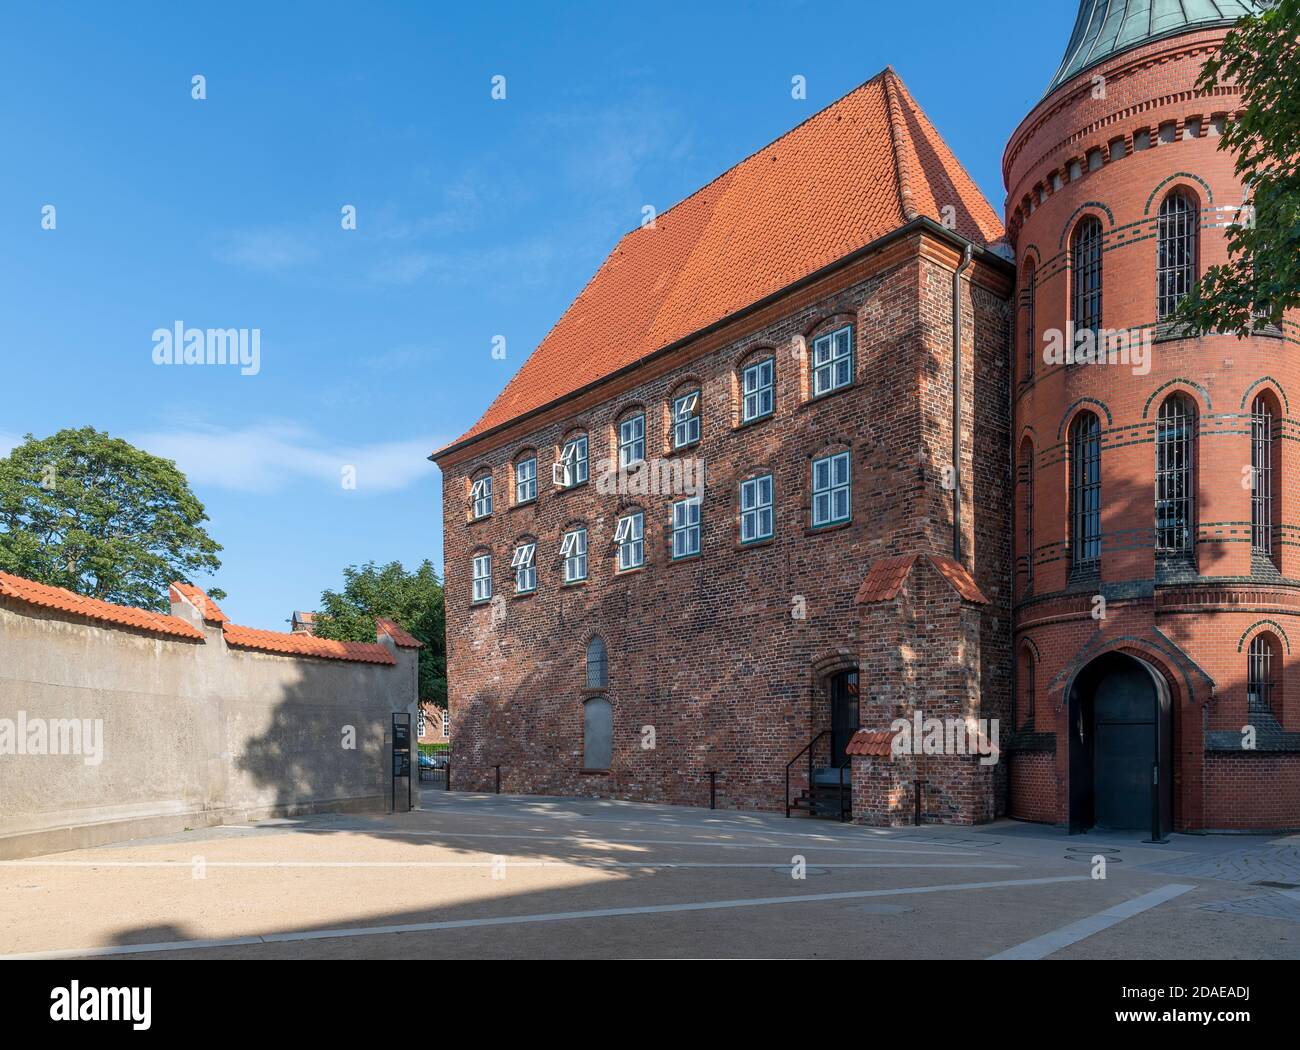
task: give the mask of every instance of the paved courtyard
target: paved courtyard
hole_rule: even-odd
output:
[[[420,812],[384,817],[324,816],[215,828],[0,864],[0,955],[267,958],[535,957],[1300,958],[1300,837],[1175,837],[1165,846],[1146,845],[1141,834],[1069,837],[1056,830],[1006,821],[983,828],[874,829],[765,815],[591,800],[425,792]],[[1106,858],[1105,879],[1092,878],[1097,856]]]

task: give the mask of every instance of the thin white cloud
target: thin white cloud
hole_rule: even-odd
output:
[[[227,236],[215,252],[215,257],[220,261],[262,273],[277,273],[314,263],[320,257],[317,248],[300,234],[286,228],[268,228],[270,229],[238,231]]]
[[[130,435],[127,440],[155,454],[175,461],[193,484],[247,492],[269,492],[304,483],[329,486],[342,492],[345,468],[355,468],[355,492],[361,495],[396,491],[433,477],[436,470],[426,457],[446,441],[440,436],[425,436],[405,440],[353,445],[333,443],[305,427],[289,423],[268,422],[237,429],[203,426]]]

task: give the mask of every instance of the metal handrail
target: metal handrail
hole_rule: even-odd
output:
[[[789,818],[791,810],[790,799],[790,769],[807,751],[808,757],[808,783],[811,791],[813,780],[813,748],[820,739],[832,731],[828,729],[820,732],[816,735],[785,765],[785,801],[786,817]]]

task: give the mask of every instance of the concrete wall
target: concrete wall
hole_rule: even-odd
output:
[[[322,810],[387,809],[390,800],[391,713],[407,710],[415,723],[417,650],[397,648],[384,637],[397,665],[382,665],[255,652],[228,647],[219,626],[205,625],[190,606],[178,602],[172,609],[204,632],[205,642],[185,641],[98,623],[0,599],[0,719],[102,719],[103,761],[89,765],[85,755],[0,754],[0,858],[20,857],[197,826]],[[355,727],[355,747],[344,747],[345,726]]]

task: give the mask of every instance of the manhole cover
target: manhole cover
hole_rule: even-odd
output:
[[[1086,853],[1090,855],[1101,854],[1115,854],[1120,852],[1119,848],[1075,846],[1077,847],[1067,847],[1067,852],[1076,853]]]

